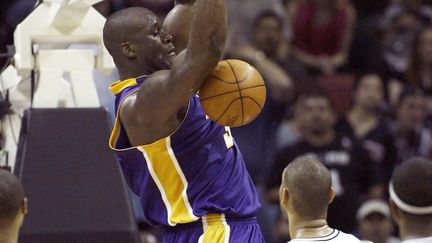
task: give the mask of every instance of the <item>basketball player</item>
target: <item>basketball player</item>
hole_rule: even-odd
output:
[[[19,230],[23,222],[24,216],[27,212],[27,200],[24,196],[24,191],[22,185],[18,179],[12,174],[6,170],[0,169],[0,243],[17,243],[18,241]]]
[[[279,191],[281,208],[288,215],[289,229],[289,233],[292,240],[289,242],[320,242],[351,243],[359,243],[360,241],[352,235],[344,233],[336,229],[331,228],[326,222],[328,207],[334,197],[334,192],[331,186],[331,176],[330,172],[322,163],[310,156],[303,156],[296,159],[287,166],[284,171],[282,177],[282,183]]]
[[[389,187],[391,212],[394,220],[399,227],[400,236],[403,243],[432,243],[432,161],[416,157],[404,162],[395,169]]]
[[[213,243],[232,242],[249,242],[258,243],[264,241],[255,219],[255,213],[260,206],[255,188],[245,168],[242,156],[228,129],[206,118],[202,110],[196,93],[203,81],[217,65],[224,47],[227,26],[226,5],[225,0],[206,0],[188,1],[178,1],[172,13],[167,16],[166,26],[174,23],[178,25],[177,30],[186,35],[187,41],[181,36],[172,37],[162,28],[155,15],[150,10],[139,8],[129,8],[113,14],[107,21],[104,28],[104,42],[115,62],[122,80],[112,84],[110,88],[116,96],[117,117],[110,139],[110,146],[116,151],[122,169],[129,186],[140,198],[146,221],[153,225],[166,227],[167,231],[164,237],[164,242],[209,242]],[[173,42],[180,45],[176,50]],[[184,51],[181,43],[186,43]],[[194,14],[189,18],[187,12]]]

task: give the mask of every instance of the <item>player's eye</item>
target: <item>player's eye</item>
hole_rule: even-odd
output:
[[[160,30],[158,27],[153,34],[153,36],[157,36],[160,32]]]

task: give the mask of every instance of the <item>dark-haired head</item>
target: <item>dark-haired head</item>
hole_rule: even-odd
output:
[[[263,10],[257,14],[253,20],[252,25],[252,30],[255,30],[261,24],[263,20],[268,18],[273,19],[277,22],[280,28],[282,29],[283,24],[283,20],[281,16],[276,13],[276,12],[272,10],[266,9],[267,10]]]
[[[397,107],[397,119],[399,126],[399,130],[407,132],[414,131],[421,126],[424,122],[427,113],[426,106],[426,102],[425,95],[423,91],[417,88],[413,87],[408,87],[400,94]]]
[[[411,85],[407,86],[406,86],[400,94],[398,98],[398,104],[399,106],[409,98],[416,97],[420,97],[424,98],[425,97],[425,93],[421,89]]]
[[[390,191],[394,190],[394,195],[391,196],[391,203],[392,213],[395,220],[401,228],[402,236],[409,234],[413,235],[420,232],[432,235],[432,161],[417,157],[408,160],[399,165],[394,171],[391,181],[391,187]],[[422,212],[418,210],[420,208],[430,208],[430,212]]]
[[[283,20],[278,14],[271,10],[264,10],[257,15],[253,21],[252,25],[252,29],[253,43],[256,48],[264,52],[268,57],[272,58],[277,55],[278,47],[284,39],[283,32]]]
[[[360,106],[362,109],[378,111],[377,110],[384,100],[384,86],[383,81],[379,74],[371,72],[367,73],[364,73],[356,76],[356,79],[354,83],[353,90],[353,106]]]
[[[119,70],[120,75],[122,79],[137,77],[142,75],[149,74],[162,69],[169,69],[175,57],[174,46],[172,43],[172,37],[164,31],[158,18],[153,12],[147,9],[138,7],[133,7],[118,11],[110,16],[105,23],[103,31],[103,37],[104,43]]]
[[[295,99],[297,104],[298,103],[304,101],[305,99],[314,98],[320,98],[324,99],[328,101],[331,108],[333,108],[333,104],[331,99],[329,95],[322,86],[316,86],[315,87],[311,87],[306,89],[301,92],[297,93]]]
[[[331,132],[334,131],[334,127],[336,122],[337,116],[334,110],[331,99],[326,92],[322,89],[317,88],[303,92],[299,94],[297,99],[295,111],[296,119],[299,125],[301,130],[306,134],[312,134],[316,136],[327,135]]]
[[[282,176],[282,184],[280,188],[280,199],[282,208],[285,209],[288,213],[304,220],[326,219],[328,206],[333,197],[333,192],[331,188],[331,175],[329,171],[322,163],[312,156],[302,156],[289,163],[285,169]]]
[[[26,213],[26,202],[22,185],[18,178],[9,172],[5,170],[0,169],[0,229],[3,227],[7,228],[8,227],[15,223],[20,223],[18,218]]]

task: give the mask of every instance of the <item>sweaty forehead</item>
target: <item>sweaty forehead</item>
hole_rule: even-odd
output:
[[[135,30],[139,29],[143,29],[143,28],[149,31],[154,28],[158,26],[159,24],[158,18],[153,13],[149,12],[143,14],[131,16],[131,24]]]

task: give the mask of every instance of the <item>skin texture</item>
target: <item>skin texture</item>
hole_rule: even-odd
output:
[[[115,13],[108,19],[104,29],[104,42],[118,69],[122,80],[148,75],[146,80],[136,93],[132,94],[125,99],[120,110],[120,119],[133,146],[149,144],[169,135],[178,128],[185,114],[185,109],[191,96],[195,94],[204,80],[216,66],[221,56],[225,44],[227,24],[226,4],[224,0],[197,0],[193,6],[194,10],[190,25],[182,18],[186,15],[181,11],[169,17],[170,21],[174,18],[178,18],[180,22],[185,24],[188,40],[185,50],[175,49],[172,36],[163,30],[155,15],[151,11],[140,8],[131,8]],[[185,37],[173,37],[179,42],[183,42]],[[166,28],[170,28],[170,24],[166,23]],[[189,4],[194,1],[183,1]],[[182,0],[178,4],[184,4]],[[180,7],[176,6],[175,11]]]
[[[282,183],[279,190],[279,195],[281,207],[288,217],[289,227],[289,232],[292,239],[307,237],[318,237],[327,235],[333,231],[327,224],[326,219],[328,206],[334,198],[334,193],[331,187],[331,175],[329,170],[320,162],[309,156],[304,156],[298,158],[289,164],[285,169],[282,176]]]

